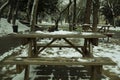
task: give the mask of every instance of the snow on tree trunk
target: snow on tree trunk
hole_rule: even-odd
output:
[[[31,14],[31,18],[30,23],[31,31],[34,31],[34,29],[36,21],[36,17],[38,4],[39,0],[34,0],[34,1]]]

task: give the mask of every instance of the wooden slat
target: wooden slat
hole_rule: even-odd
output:
[[[116,65],[115,61],[114,63],[110,58],[104,57],[103,59],[103,57],[89,58],[84,58],[84,59],[89,61],[85,62],[76,60],[79,58],[73,58],[75,59],[71,58],[73,59],[67,58],[50,58],[46,57],[48,58],[22,58],[22,60],[16,60],[15,58],[11,58],[7,59],[0,63],[1,64],[5,65],[6,64],[12,64],[27,65]],[[90,62],[91,58],[93,60],[95,60]]]
[[[15,37],[28,38],[37,38],[35,37],[44,38],[105,38],[106,36],[102,34],[98,33],[88,32],[83,32],[81,33],[77,33],[73,34],[75,33],[71,34],[58,34],[44,33],[26,33],[14,34],[10,34],[10,36]]]
[[[68,44],[52,44],[47,47],[69,47],[67,48],[73,47]],[[46,46],[46,44],[37,44],[38,47],[42,47]],[[82,47],[84,46],[76,45],[74,46],[78,47]]]

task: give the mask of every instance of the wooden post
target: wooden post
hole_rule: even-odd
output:
[[[29,80],[29,69],[30,69],[29,65],[26,65],[25,67],[25,71],[24,80]]]
[[[29,39],[29,44],[28,53],[28,57],[31,57],[32,55],[32,39]]]
[[[90,80],[101,80],[102,70],[102,65],[98,66],[92,66],[91,69],[91,76]]]
[[[37,47],[36,38],[34,38],[33,41],[33,45],[34,49],[32,55],[33,53],[33,57],[37,57],[38,55]]]
[[[30,23],[31,30],[33,33],[35,29],[34,29],[36,22],[36,17],[38,4],[39,0],[34,0],[34,1],[31,14],[31,18]],[[36,46],[35,48],[36,44],[35,39],[30,39],[29,42],[29,52],[28,57],[32,57],[32,53],[33,55],[32,50],[32,46],[34,46],[35,50],[33,51],[36,51]],[[26,65],[25,70],[24,80],[29,80],[29,69],[30,69],[29,65]]]

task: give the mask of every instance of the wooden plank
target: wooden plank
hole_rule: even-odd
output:
[[[91,76],[90,80],[101,80],[102,72],[102,65],[100,66],[92,66],[91,70],[92,68],[91,72]]]
[[[65,45],[54,44],[52,44],[47,47],[63,47],[72,48],[72,46],[64,44]],[[47,45],[45,44],[39,44],[36,46],[41,47],[43,47]],[[80,48],[84,46],[76,45],[75,46]]]
[[[83,61],[78,61],[79,58],[75,58],[70,59],[72,58],[51,58],[45,57],[47,58],[42,58],[38,57],[40,58],[22,58],[22,60],[16,60],[16,58],[13,58],[7,59],[0,63],[0,64],[4,65],[8,64],[12,64],[27,65],[115,65],[117,64],[110,59],[111,58],[106,57],[102,58],[104,57],[89,58],[80,58],[81,59],[85,60]]]
[[[88,32],[83,32],[81,33],[77,33],[73,34],[75,33],[71,34],[58,34],[44,33],[28,33],[14,34],[10,34],[10,36],[15,37],[28,38],[37,38],[35,37],[44,38],[105,38],[106,36],[102,34],[98,33]]]
[[[66,47],[70,48],[73,47],[68,44],[52,44],[47,47]],[[46,46],[46,44],[37,44],[38,47],[42,47]],[[77,47],[84,47],[77,44],[74,45]]]

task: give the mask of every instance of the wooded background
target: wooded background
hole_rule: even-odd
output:
[[[31,31],[34,31],[34,26],[39,22],[45,21],[49,22],[50,21],[54,23],[55,25],[55,30],[58,30],[58,23],[64,21],[67,23],[69,23],[69,30],[75,30],[76,25],[79,24],[92,24],[92,30],[95,31],[96,31],[97,27],[97,24],[101,22],[108,24],[120,26],[120,0],[0,0],[0,17],[5,18],[7,18],[7,21],[15,26],[17,25],[16,22],[17,18],[19,20],[24,20],[29,23],[30,28],[31,26]],[[105,22],[103,22],[104,19]]]

